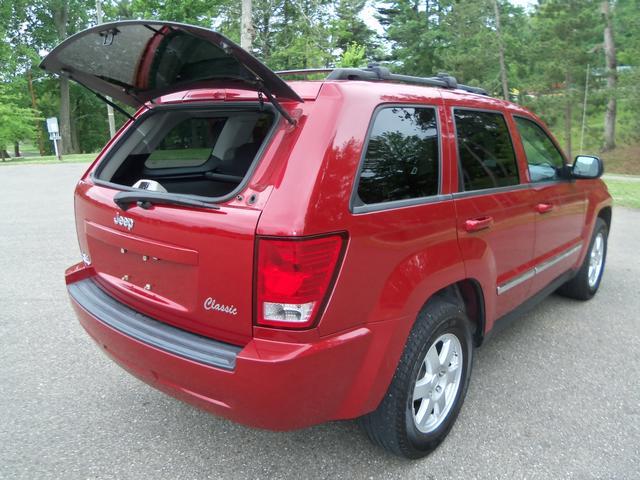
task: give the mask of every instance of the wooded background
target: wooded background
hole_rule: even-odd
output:
[[[342,66],[364,66],[373,62],[389,67],[395,73],[426,76],[445,71],[462,83],[484,87],[494,96],[505,97],[534,110],[545,120],[571,156],[583,151],[593,153],[640,144],[640,0],[591,1],[587,0],[539,0],[520,6],[505,0],[400,0],[384,2],[357,0],[185,0],[166,2],[159,0],[105,0],[101,5],[92,0],[0,0],[0,132],[1,157],[18,155],[23,144],[31,146],[42,155],[52,153],[43,118],[55,116],[60,120],[63,153],[96,152],[110,137],[106,106],[89,91],[65,79],[49,76],[37,67],[42,57],[64,38],[97,23],[121,19],[162,19],[195,24],[215,29],[236,41],[248,46],[251,52],[274,70]],[[116,128],[125,118],[115,112]]]

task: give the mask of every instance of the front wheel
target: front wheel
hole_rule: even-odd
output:
[[[581,300],[587,300],[593,297],[599,288],[604,270],[607,248],[608,230],[607,225],[601,218],[597,218],[587,254],[583,263],[574,278],[563,285],[558,289],[558,293],[565,296]]]
[[[409,458],[420,458],[434,450],[444,439],[453,425],[462,405],[468,385],[471,369],[473,348],[469,322],[464,311],[460,306],[441,299],[433,299],[418,315],[391,383],[381,403],[375,411],[363,417],[361,422],[370,439],[376,444],[395,454]]]

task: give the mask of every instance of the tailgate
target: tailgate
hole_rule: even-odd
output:
[[[81,181],[76,190],[75,205],[78,236],[83,256],[88,255],[99,284],[114,297],[138,311],[156,319],[188,331],[236,344],[245,344],[252,337],[252,300],[253,266],[255,232],[260,213],[257,209],[221,206],[220,210],[187,208],[169,205],[154,205],[147,209],[135,206],[123,212],[112,200],[119,191]]]

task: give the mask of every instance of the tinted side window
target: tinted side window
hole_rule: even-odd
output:
[[[552,141],[543,129],[533,121],[520,117],[515,117],[515,119],[525,152],[527,160],[531,181],[535,182],[559,178],[559,170],[564,166],[564,158]]]
[[[519,179],[517,165],[511,139],[506,122],[503,115],[499,113],[455,109],[454,113],[456,129],[461,180],[465,191],[477,190],[519,184]]]
[[[438,191],[439,177],[439,150],[437,116],[434,108],[410,107],[389,107],[378,111],[372,127],[359,181],[357,193],[364,204],[371,204],[436,195]]]

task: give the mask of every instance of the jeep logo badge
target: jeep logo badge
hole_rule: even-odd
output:
[[[113,220],[114,220],[114,224],[117,225],[127,228],[127,230],[131,231],[134,225],[134,220],[131,218],[122,216],[118,213],[116,211],[116,214]]]

